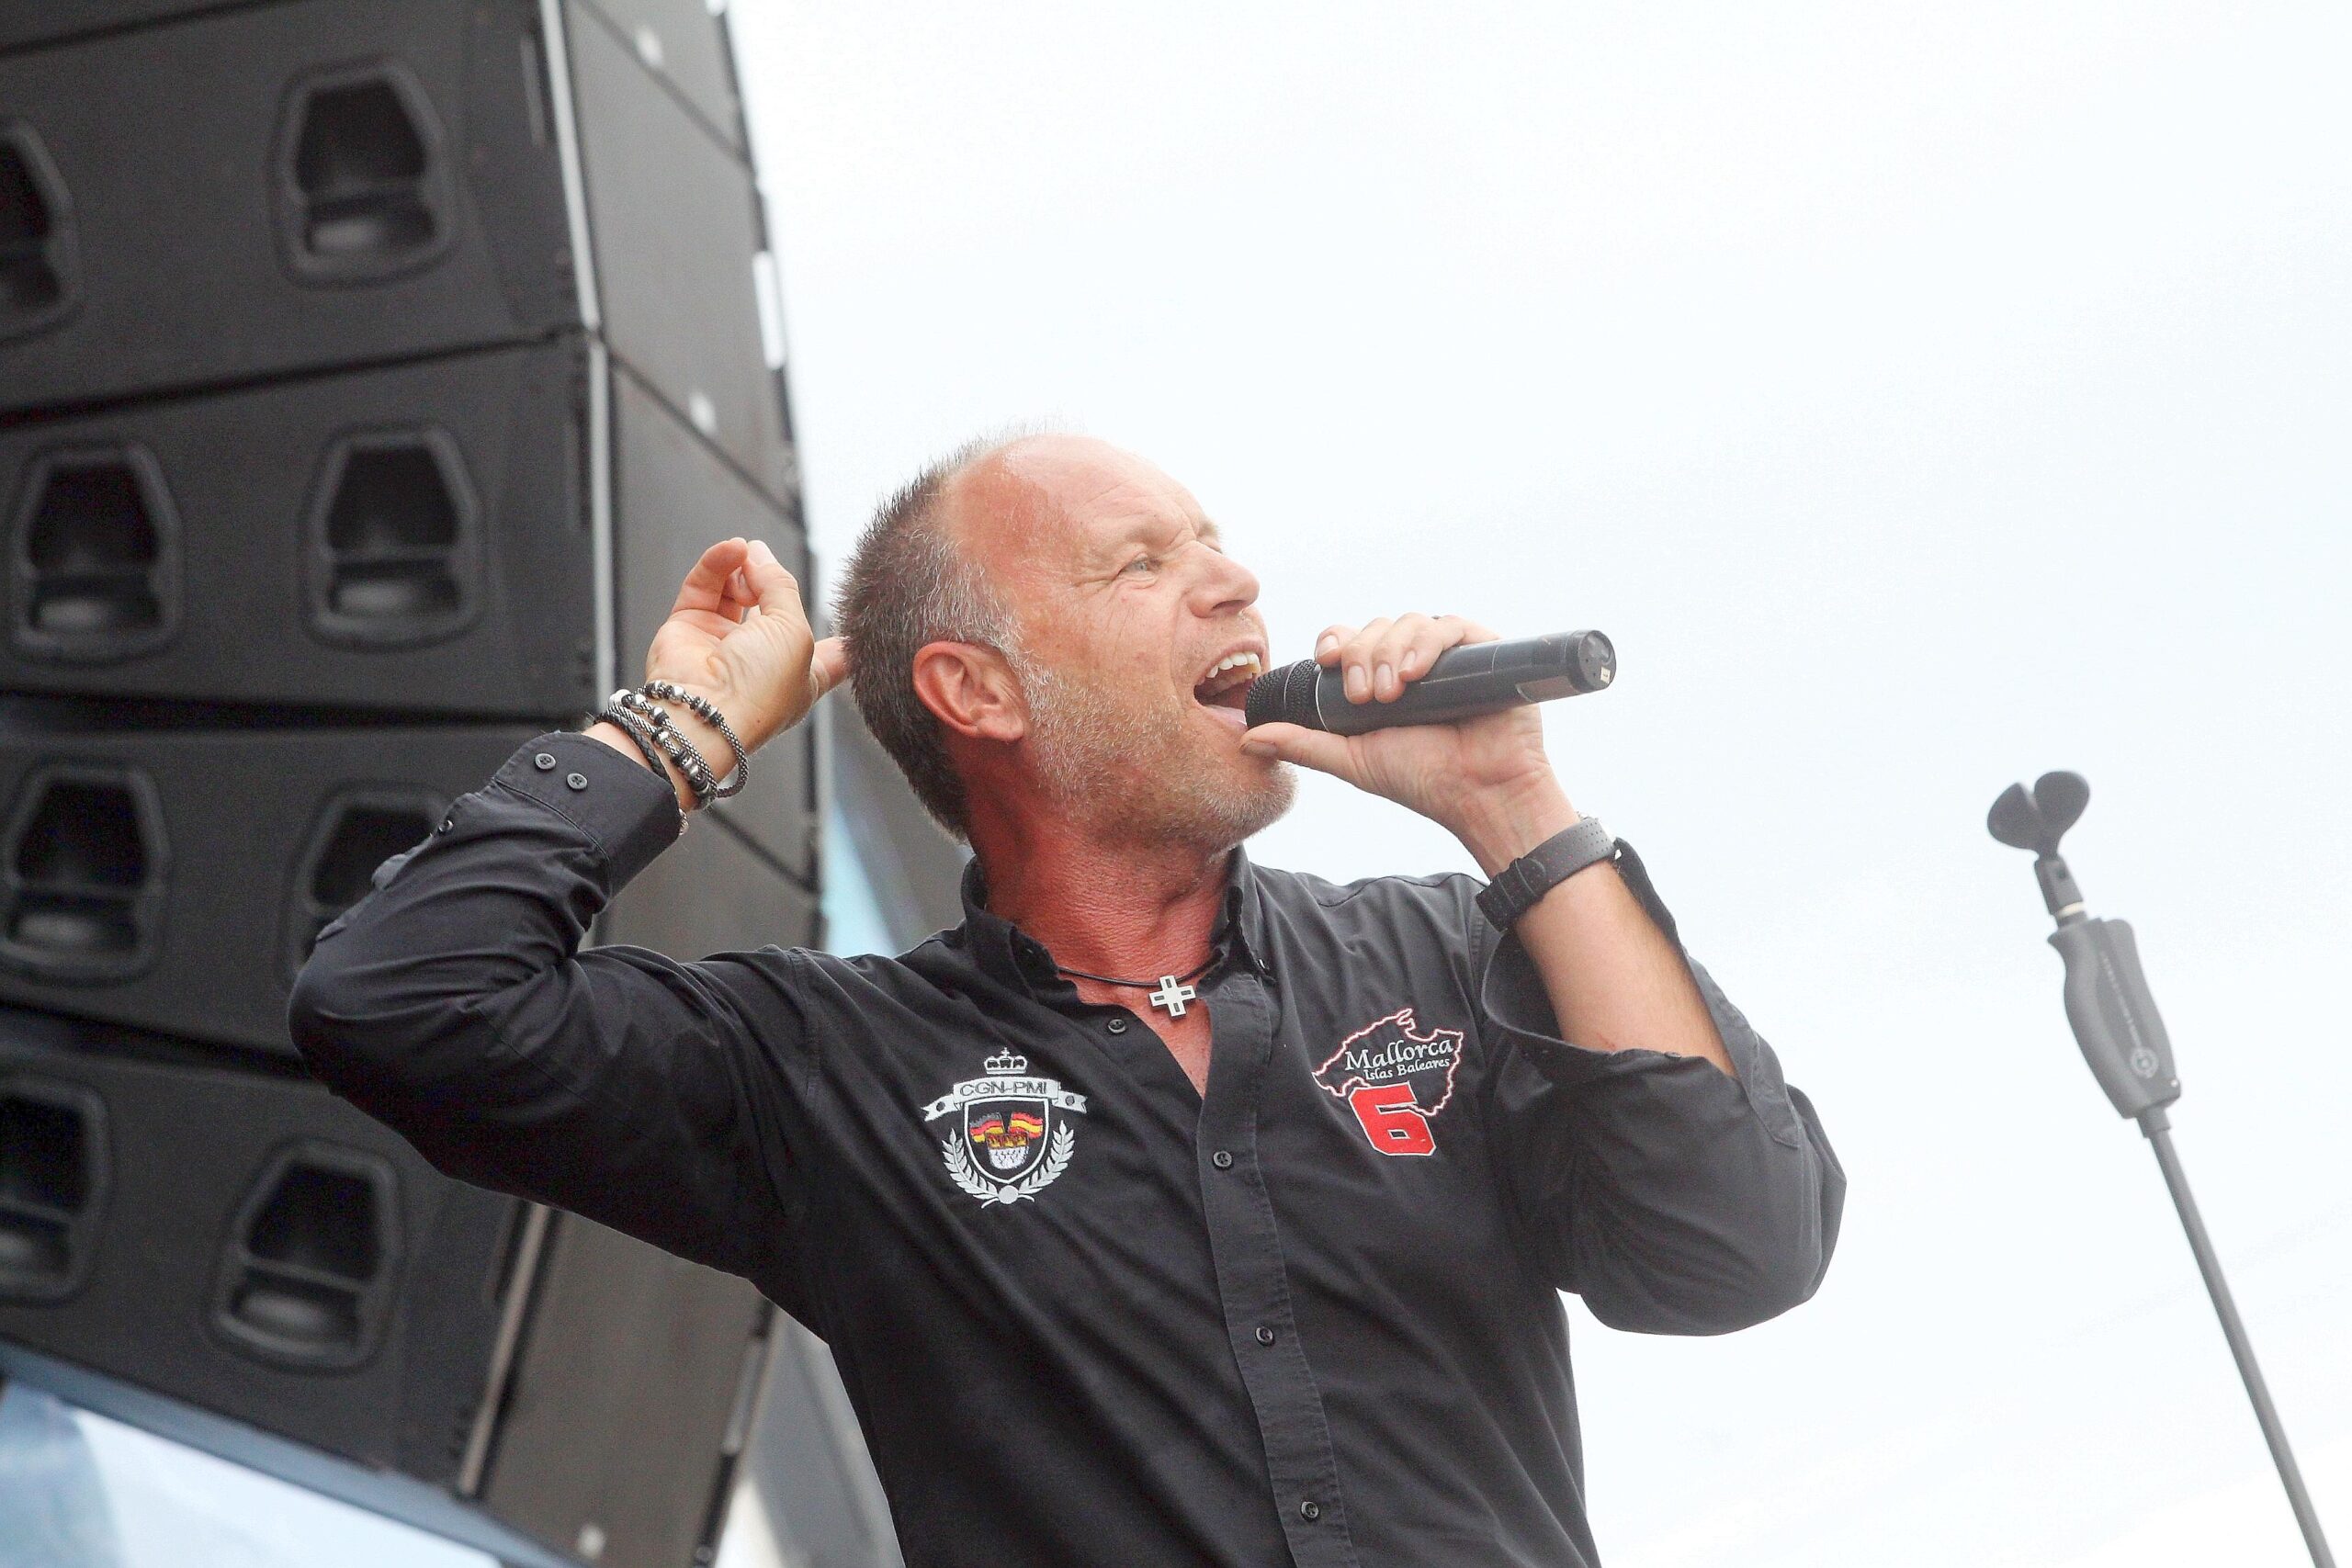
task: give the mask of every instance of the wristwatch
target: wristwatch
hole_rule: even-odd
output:
[[[1507,931],[1554,886],[1569,877],[1602,861],[1613,859],[1618,843],[1596,818],[1587,817],[1507,865],[1476,898],[1481,909],[1497,931]]]

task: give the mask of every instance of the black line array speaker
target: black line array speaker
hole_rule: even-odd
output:
[[[769,1315],[740,1282],[654,1251],[587,1222],[438,1177],[400,1139],[300,1077],[223,1070],[168,1046],[52,1017],[0,1009],[0,1371],[57,1384],[70,1397],[474,1542],[513,1562],[576,1555],[619,1562],[693,1562],[741,1438]]]
[[[8,498],[8,638],[0,647],[0,690],[520,718],[586,713],[614,684],[608,642],[640,657],[703,546],[731,535],[765,538],[805,581],[808,556],[791,515],[740,473],[651,390],[577,333],[545,343],[119,407],[0,429],[0,494]],[[716,810],[787,873],[813,881],[814,761],[808,730],[794,729],[764,751],[748,789]]]
[[[756,481],[786,495],[792,484],[777,383],[767,364],[752,272],[766,243],[748,166],[591,6],[505,0],[287,0],[0,55],[0,232],[21,236],[0,306],[0,381],[8,409],[54,408],[539,339],[567,325],[593,330]]]
[[[576,1219],[455,1182],[305,1077],[284,1029],[287,991],[318,931],[532,733],[573,723],[637,668],[688,566],[717,538],[760,536],[808,580],[772,264],[722,18],[703,0],[59,0],[0,11],[0,1347],[1,1372],[525,1562],[676,1568],[708,1557],[746,1416],[746,1373],[769,1315],[751,1289]],[[595,937],[678,953],[818,940],[817,761],[805,728],[763,750],[748,787],[665,855],[605,915]]]

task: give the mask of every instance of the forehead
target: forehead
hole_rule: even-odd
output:
[[[1105,443],[1087,438],[1050,436],[1018,441],[976,463],[960,482],[963,518],[970,543],[1001,564],[1047,570],[1086,560],[1133,543],[1193,532],[1215,541],[1216,531],[1189,491],[1153,464]]]

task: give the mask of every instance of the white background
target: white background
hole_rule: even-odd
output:
[[[2352,25],[2342,6],[2200,4],[1294,6],[736,2],[734,22],[781,252],[791,371],[818,544],[835,561],[879,495],[957,439],[1012,419],[1057,417],[1148,454],[1193,488],[1261,579],[1278,658],[1299,657],[1323,623],[1415,608],[1471,614],[1511,636],[1598,625],[1618,640],[1621,685],[1547,714],[1554,753],[1576,799],[1644,850],[1689,939],[1817,1101],[1853,1183],[1839,1257],[1817,1301],[1773,1325],[1718,1341],[1645,1340],[1576,1321],[1594,1523],[1612,1566],[2294,1563],[2301,1550],[2150,1156],[2094,1089],[2066,1031],[2029,858],[1985,837],[1984,809],[2009,780],[2076,768],[2096,792],[2069,849],[2095,912],[2131,918],[2180,1055],[2179,1143],[2337,1545],[2352,1549],[2352,1194],[2342,1159],[2352,1094],[2339,957],[2352,922],[2344,640],[2352,355]],[[1318,779],[1260,857],[1338,876],[1467,865],[1436,830]]]

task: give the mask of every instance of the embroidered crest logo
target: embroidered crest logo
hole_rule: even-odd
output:
[[[1008,1053],[986,1059],[985,1076],[959,1083],[923,1110],[926,1122],[956,1117],[941,1148],[950,1175],[959,1188],[985,1206],[1030,1200],[1061,1175],[1074,1153],[1075,1129],[1067,1117],[1086,1111],[1086,1097],[1065,1089],[1054,1078],[1027,1076],[1027,1058]]]
[[[1407,1006],[1348,1036],[1314,1074],[1320,1087],[1351,1106],[1374,1149],[1390,1156],[1429,1156],[1436,1149],[1430,1122],[1450,1101],[1463,1053],[1464,1033],[1456,1030],[1417,1031],[1413,1008]]]

